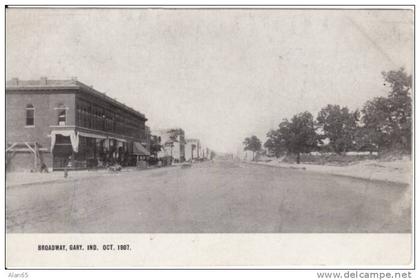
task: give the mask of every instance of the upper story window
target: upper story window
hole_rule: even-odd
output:
[[[67,109],[64,105],[60,104],[56,109],[57,113],[57,124],[60,126],[65,126],[66,124],[66,115]]]
[[[32,104],[28,104],[26,107],[26,121],[25,125],[28,126],[34,126],[34,117],[35,109],[33,105]]]

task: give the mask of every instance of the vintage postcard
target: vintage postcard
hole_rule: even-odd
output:
[[[413,264],[413,148],[414,6],[358,7],[213,7],[76,6],[70,7],[28,7],[10,6],[5,8],[6,75],[5,100],[6,268],[253,268],[353,268],[411,268]]]

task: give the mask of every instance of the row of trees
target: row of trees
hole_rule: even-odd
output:
[[[296,115],[290,119],[284,119],[279,125],[278,129],[270,130],[267,134],[267,141],[263,144],[270,154],[278,157],[284,153],[295,154],[297,163],[300,163],[300,154],[321,150],[333,151],[338,154],[342,154],[348,151],[376,151],[380,153],[384,150],[397,150],[409,153],[411,149],[412,105],[411,95],[412,85],[412,77],[402,68],[396,71],[383,72],[384,84],[389,87],[388,97],[377,97],[366,102],[361,110],[350,111],[348,108],[330,104],[320,110],[316,119],[307,111]],[[261,142],[255,135],[244,140],[245,150],[250,150],[254,154],[261,149]]]

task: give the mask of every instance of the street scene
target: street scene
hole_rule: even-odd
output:
[[[413,15],[411,10],[272,10],[94,9],[23,9],[7,9],[6,46],[7,52],[5,168],[6,172],[6,233],[412,233],[413,202]]]
[[[128,171],[117,174],[109,173],[98,174],[85,178],[78,178],[70,172],[68,179],[33,185],[18,186],[8,189],[7,204],[7,232],[33,233],[39,232],[52,233],[246,233],[349,233],[353,232],[398,233],[411,232],[411,194],[408,184],[375,181],[324,174],[308,171],[269,167],[229,160],[220,159],[196,164],[189,168],[173,167],[142,171]]]

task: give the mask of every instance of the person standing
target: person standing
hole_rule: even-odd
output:
[[[69,158],[68,158],[64,168],[64,178],[67,178],[68,176],[68,169],[71,169],[72,167],[72,158],[70,155]]]

